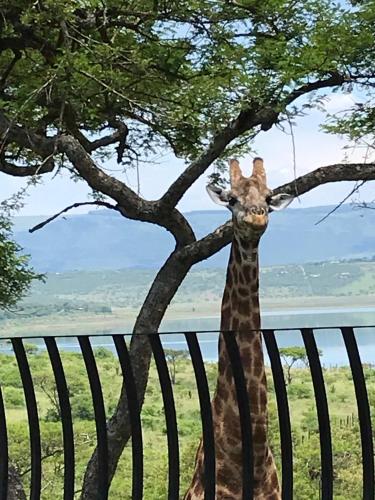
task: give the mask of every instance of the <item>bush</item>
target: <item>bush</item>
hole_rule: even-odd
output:
[[[29,343],[25,343],[24,346],[25,352],[30,355],[34,355],[38,353],[38,349],[39,350],[37,345]]]
[[[5,367],[0,367],[0,378],[4,386],[9,386],[22,389],[22,383],[19,372],[17,366],[3,366]]]
[[[94,349],[94,353],[96,358],[99,359],[104,359],[113,358],[114,356],[112,352],[110,350],[103,347],[99,347]]]
[[[298,399],[308,399],[312,397],[312,392],[310,387],[304,384],[294,384],[289,386],[288,387],[288,392],[291,397],[294,397]]]
[[[23,394],[23,390],[13,387],[6,387],[4,390],[4,396],[6,405],[10,408],[21,408],[25,406],[24,396]]]
[[[82,393],[72,398],[71,402],[72,416],[77,419],[82,420],[94,420],[95,418],[92,400],[90,393]]]
[[[57,412],[55,408],[48,408],[44,420],[47,422],[59,422],[61,419],[60,415]]]

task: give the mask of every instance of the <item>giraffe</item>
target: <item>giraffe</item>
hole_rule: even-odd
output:
[[[252,175],[248,178],[244,177],[237,159],[230,160],[230,178],[231,188],[228,192],[216,186],[208,185],[207,190],[211,198],[217,203],[226,206],[232,212],[233,226],[233,237],[221,309],[221,331],[235,331],[245,376],[250,405],[252,426],[254,477],[253,498],[257,500],[280,500],[281,496],[279,483],[274,459],[267,440],[267,390],[260,328],[258,247],[260,239],[267,227],[269,212],[286,207],[293,200],[291,196],[284,194],[273,195],[267,185],[265,169],[261,158],[254,158]],[[242,500],[242,458],[241,435],[238,410],[231,367],[221,334],[220,336],[217,386],[212,403],[215,442],[216,474],[216,500]],[[204,481],[203,448],[201,443],[197,452],[193,480],[185,496],[185,500],[204,500]]]

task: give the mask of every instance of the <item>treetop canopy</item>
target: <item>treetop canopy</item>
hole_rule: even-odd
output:
[[[221,130],[241,113],[268,112],[270,125],[300,95],[322,88],[353,82],[368,83],[375,73],[373,54],[375,9],[368,1],[357,6],[325,0],[214,1],[210,0],[148,1],[51,0],[37,1],[19,0],[7,2],[0,7],[0,105],[4,119],[45,136],[67,133],[74,136],[88,152],[106,158],[116,153],[118,162],[127,165],[167,147],[177,156],[191,160],[196,158]],[[7,166],[40,164],[40,152],[13,142],[10,133],[1,148],[1,162]],[[254,131],[268,127],[266,117],[260,127],[244,127],[240,137],[235,137],[225,155],[245,150]]]

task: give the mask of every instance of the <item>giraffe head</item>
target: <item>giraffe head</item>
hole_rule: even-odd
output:
[[[230,182],[231,186],[230,190],[225,190],[211,184],[207,186],[207,190],[211,198],[217,203],[225,206],[232,212],[234,228],[235,233],[240,233],[241,236],[246,238],[253,237],[260,237],[267,227],[269,214],[270,212],[283,209],[291,203],[293,197],[286,194],[282,194],[273,195],[271,190],[267,186],[266,175],[262,158],[255,158],[253,162],[253,168],[252,175],[248,178],[243,176],[240,166],[238,161],[234,159],[230,160]]]

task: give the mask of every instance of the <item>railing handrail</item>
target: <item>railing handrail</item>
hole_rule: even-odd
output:
[[[21,338],[25,340],[30,339],[59,338],[97,337],[114,337],[118,336],[123,337],[128,337],[134,335],[150,336],[151,335],[184,335],[185,333],[206,334],[231,333],[236,333],[236,330],[222,330],[219,328],[215,329],[170,330],[166,331],[161,330],[157,331],[141,332],[133,333],[135,332],[114,332],[70,333],[60,333],[49,335],[24,335],[16,334],[9,336],[4,336],[0,334],[0,342],[3,340],[9,340]],[[249,328],[248,333],[254,332],[272,330],[275,332],[290,332],[294,331],[299,332],[303,329],[311,329],[315,331],[328,330],[341,330],[347,328],[360,329],[371,328],[375,328],[375,324],[365,325],[357,325],[339,324],[341,325],[315,326],[308,325],[296,327],[286,327],[278,328],[262,327],[253,329]]]

